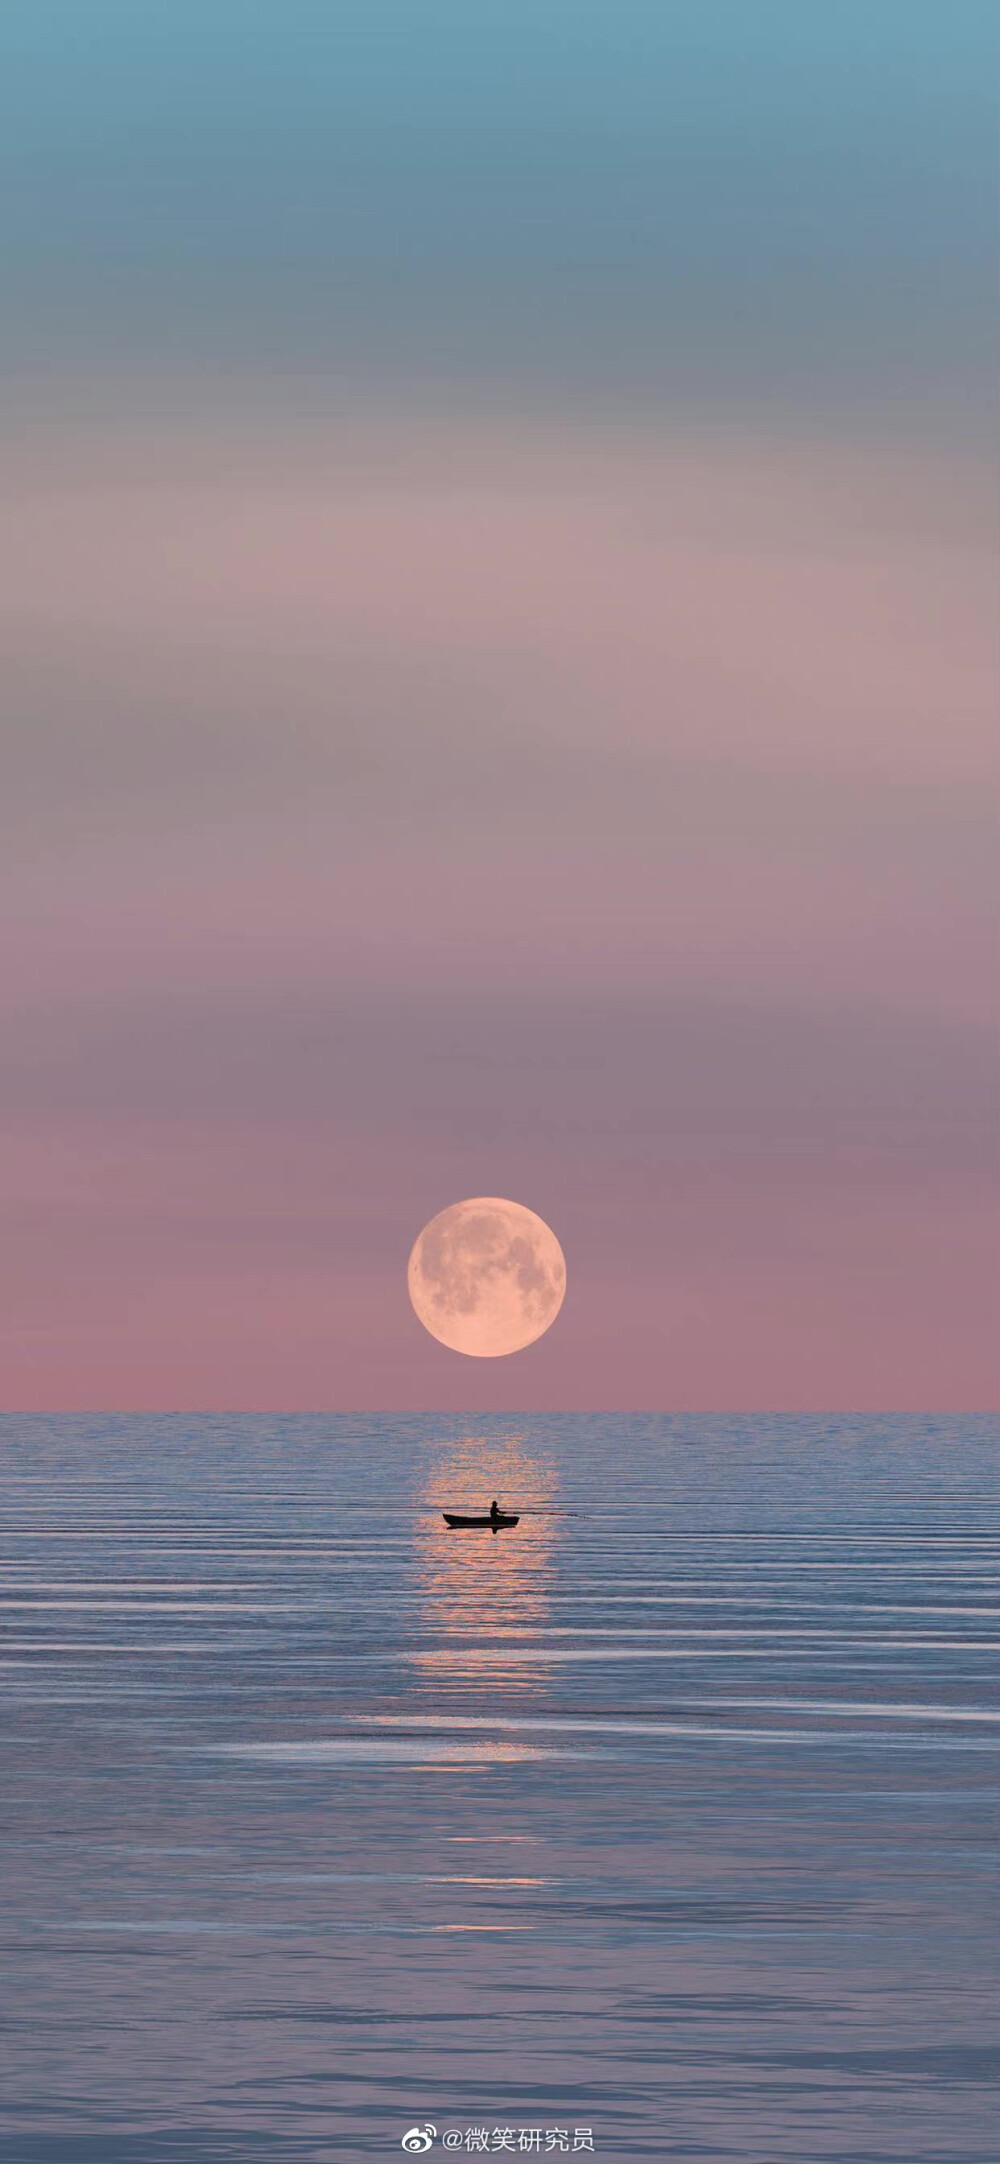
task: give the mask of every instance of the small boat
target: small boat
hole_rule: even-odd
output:
[[[506,1528],[514,1526],[519,1522],[519,1514],[502,1513],[472,1516],[443,1512],[443,1516],[448,1526],[454,1528],[475,1528],[488,1529]]]

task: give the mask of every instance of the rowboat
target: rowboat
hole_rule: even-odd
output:
[[[452,1528],[506,1528],[514,1526],[519,1522],[519,1514],[499,1513],[495,1515],[480,1515],[472,1516],[443,1512],[444,1521]]]

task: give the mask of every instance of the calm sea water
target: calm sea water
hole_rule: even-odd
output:
[[[764,2164],[996,2164],[996,1436],[977,1418],[359,1417],[8,1417],[3,1421],[3,1684],[7,1711],[4,2164],[282,2164],[402,2154],[401,2137],[428,2124],[470,2154],[591,2154],[609,2164],[636,2157]],[[523,1512],[516,1532],[448,1534],[441,1505],[487,1505],[494,1494]]]

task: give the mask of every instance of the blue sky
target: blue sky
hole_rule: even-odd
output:
[[[993,414],[995,31],[992,8],[967,0],[952,8],[901,0],[804,6],[788,0],[699,0],[699,5],[384,5],[108,5],[14,6],[4,32],[7,293],[14,306],[14,365],[53,365],[56,342],[96,366],[228,365],[244,370],[373,371],[398,383],[501,386],[511,395],[758,401],[817,414],[855,409],[963,431]]]

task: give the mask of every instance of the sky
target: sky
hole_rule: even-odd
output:
[[[800,0],[508,0],[471,9],[434,0],[148,0],[11,0],[0,39],[5,346],[0,368],[2,721],[2,1396],[10,1408],[980,1409],[997,1403],[995,376],[994,11],[976,0],[801,7]],[[567,1255],[568,1295],[551,1333],[512,1359],[468,1361],[433,1342],[409,1311],[404,1270],[415,1235],[448,1202],[506,1194],[547,1219]]]

